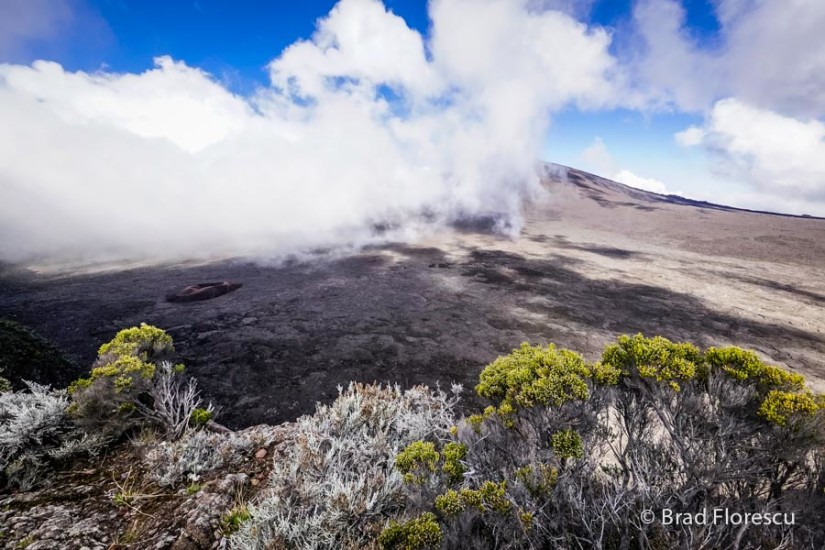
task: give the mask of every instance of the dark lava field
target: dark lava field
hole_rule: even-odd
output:
[[[163,266],[67,274],[6,265],[0,269],[0,316],[34,328],[77,362],[78,372],[54,372],[45,382],[63,385],[87,371],[99,346],[123,328],[146,322],[168,330],[175,340],[177,356],[199,381],[203,395],[221,408],[220,421],[231,427],[287,421],[312,411],[317,401],[330,401],[347,381],[396,382],[402,385],[463,383],[468,398],[483,366],[525,341],[537,344],[552,343],[582,352],[588,360],[596,360],[602,347],[622,333],[657,334],[702,345],[738,345],[756,350],[763,358],[805,374],[819,391],[825,390],[825,219],[748,212],[644,192],[571,169],[546,177],[550,200],[525,207],[525,225],[518,239],[455,229],[414,244],[393,244],[365,249],[349,256],[288,263],[272,267],[238,260],[207,264]],[[192,284],[225,280],[243,282],[242,288],[205,302],[167,303],[165,296]]]

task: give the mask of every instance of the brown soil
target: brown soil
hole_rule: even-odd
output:
[[[524,342],[556,344],[580,351],[594,361],[605,344],[624,333],[657,334],[702,345],[737,345],[754,349],[765,358],[804,373],[820,391],[825,384],[825,220],[747,212],[634,190],[572,169],[566,178],[548,178],[549,201],[526,208],[524,229],[517,239],[463,230],[446,232],[414,245],[386,245],[343,257],[269,267],[245,261],[139,268],[101,273],[47,274],[10,266],[0,273],[0,316],[34,327],[85,365],[91,364],[98,346],[123,328],[145,321],[170,331],[178,352],[208,398],[222,407],[221,421],[232,427],[281,422],[312,411],[316,401],[332,401],[338,385],[351,381],[396,381],[404,385],[461,382],[471,388],[484,364]],[[164,301],[167,293],[205,279],[242,281],[240,290],[205,302],[175,304]],[[78,371],[46,380],[64,385]]]

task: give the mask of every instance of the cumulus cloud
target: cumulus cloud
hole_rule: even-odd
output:
[[[133,258],[194,257],[217,254],[280,254],[303,248],[362,242],[374,238],[375,224],[395,229],[392,238],[404,238],[424,225],[445,223],[459,216],[498,215],[508,227],[518,227],[519,205],[524,196],[540,192],[534,171],[551,111],[565,106],[598,107],[613,103],[615,63],[609,52],[610,36],[556,10],[537,10],[525,0],[433,0],[429,5],[433,37],[429,43],[376,0],[343,0],[319,23],[313,39],[292,44],[270,63],[271,85],[248,97],[235,96],[204,71],[162,56],[154,68],[138,74],[68,72],[56,63],[41,61],[28,66],[0,64],[0,258],[16,260],[44,257]]]
[[[686,146],[702,146],[710,152],[715,160],[717,172],[737,180],[746,182],[763,192],[773,195],[821,201],[825,200],[825,124],[815,119],[801,120],[780,115],[770,110],[758,108],[736,99],[725,99],[715,104],[703,127],[691,127],[676,135],[677,141]]]
[[[787,115],[820,117],[825,115],[825,43],[822,39],[822,30],[825,26],[825,2],[813,0],[715,0],[716,14],[721,26],[719,37],[712,41],[699,41],[685,25],[685,8],[675,0],[639,0],[634,10],[634,22],[638,39],[636,55],[632,62],[638,81],[646,86],[650,96],[661,102],[671,102],[681,109],[700,112],[710,108],[717,100],[733,96],[758,107],[774,110]]]
[[[788,202],[788,193],[795,194],[794,201],[820,202],[825,200],[825,179],[822,119],[825,115],[825,42],[821,38],[821,29],[825,27],[825,3],[811,0],[717,0],[713,3],[720,30],[713,40],[700,39],[685,25],[685,10],[682,3],[675,0],[640,0],[634,8],[633,17],[637,37],[635,55],[624,59],[652,104],[702,114],[706,124],[688,128],[675,135],[676,142],[685,147],[700,147],[709,154],[711,173],[721,178],[708,178],[723,186],[714,190],[718,197],[727,196],[741,206],[770,205],[777,211],[792,206],[792,211],[800,211],[799,204]],[[723,187],[743,184],[751,189],[747,192],[735,192]],[[810,209],[821,211],[821,206],[811,204]]]
[[[669,193],[668,189],[664,183],[653,178],[647,178],[639,176],[627,169],[623,169],[616,173],[612,178],[616,181],[637,189],[665,195]]]

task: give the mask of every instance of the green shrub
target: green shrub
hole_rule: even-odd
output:
[[[113,339],[100,347],[98,353],[99,358],[105,358],[110,355],[116,358],[123,357],[136,357],[145,362],[160,354],[174,351],[172,339],[166,332],[161,329],[143,323],[139,326],[119,331]]]
[[[582,458],[584,453],[581,436],[572,429],[555,432],[551,438],[551,447],[558,458],[565,459]]]
[[[695,513],[707,508],[772,511],[795,510],[798,524],[814,523],[824,502],[822,465],[825,461],[825,398],[806,389],[802,376],[762,362],[755,354],[736,348],[711,348],[704,353],[693,345],[639,335],[622,337],[606,348],[599,362],[591,365],[571,351],[523,345],[508,356],[498,358],[483,370],[476,392],[492,406],[459,422],[442,447],[417,445],[399,464],[428,478],[429,484],[406,484],[408,516],[434,512],[440,520],[441,548],[491,548],[556,547],[619,548],[622,540],[645,540],[650,547],[694,547],[699,539],[708,547],[816,547],[825,543],[824,537],[802,527],[742,531],[729,525],[687,525],[675,530],[640,523],[638,513],[645,509]],[[436,476],[439,463],[460,449],[461,476]],[[387,536],[401,536],[400,524],[393,524]]]
[[[710,367],[720,370],[726,374],[741,382],[755,382],[762,391],[778,390],[798,392],[804,390],[805,384],[804,377],[796,373],[792,373],[778,367],[766,365],[761,361],[755,353],[734,347],[725,348],[709,348],[705,354],[705,359]]]
[[[238,530],[242,524],[250,519],[251,515],[246,505],[239,504],[223,515],[220,520],[221,532],[225,535],[230,535]]]
[[[698,377],[702,378],[706,376],[706,370],[703,366],[703,356],[697,347],[686,343],[674,343],[667,339],[659,336],[650,339],[638,334],[631,337],[626,335],[620,336],[617,344],[612,344],[604,350],[601,362],[602,368],[613,367],[626,376],[637,374],[642,377],[666,383],[675,390],[680,390],[680,382],[688,381]]]
[[[453,484],[461,481],[466,470],[461,461],[465,459],[467,454],[467,447],[463,444],[455,442],[449,442],[444,447],[442,451],[444,462],[441,470],[448,476],[448,483]]]
[[[212,411],[207,409],[201,408],[195,408],[192,412],[190,416],[192,423],[196,426],[202,426],[207,424],[211,420],[213,415]]]
[[[146,423],[151,423],[160,428],[172,439],[178,439],[190,425],[200,426],[211,419],[213,407],[201,408],[195,381],[191,379],[184,385],[181,376],[184,367],[161,360],[164,354],[173,352],[172,340],[164,330],[145,324],[122,330],[109,342],[100,347],[99,356],[92,368],[89,377],[76,380],[68,387],[72,402],[69,411],[79,425],[90,431],[103,433],[114,440],[126,431]]]
[[[427,479],[429,475],[437,471],[437,465],[440,459],[440,454],[435,450],[435,446],[432,442],[416,441],[407,446],[405,449],[398,454],[395,464],[398,469],[404,476],[405,481],[409,483],[422,483]]]
[[[497,359],[482,371],[476,390],[479,395],[493,402],[497,407],[497,412],[508,424],[512,425],[511,417],[519,410],[538,406],[553,406],[558,407],[571,400],[587,400],[589,393],[587,381],[593,373],[580,354],[564,349],[558,350],[552,345],[542,348],[538,346],[532,347],[525,343],[511,354]]]
[[[795,393],[776,390],[772,390],[768,394],[760,406],[758,413],[764,418],[781,426],[786,426],[792,416],[804,415],[805,416],[812,416],[821,409],[821,405],[817,401],[813,394],[809,393]]]
[[[442,536],[441,530],[435,517],[432,513],[425,513],[402,524],[392,520],[389,526],[383,530],[378,540],[382,549],[414,550],[432,548],[438,548],[441,542]]]

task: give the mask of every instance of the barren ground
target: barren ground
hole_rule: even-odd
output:
[[[33,327],[72,355],[83,368],[78,372],[55,373],[48,382],[64,384],[81,374],[94,358],[97,347],[121,329],[144,321],[169,330],[188,372],[198,377],[204,395],[223,408],[222,421],[232,427],[286,421],[313,410],[316,401],[329,401],[346,381],[393,381],[404,385],[460,382],[470,389],[486,363],[526,341],[572,348],[594,361],[603,347],[619,334],[641,332],[702,345],[737,345],[757,350],[764,358],[804,373],[819,391],[825,388],[825,220],[745,212],[650,194],[572,170],[566,180],[548,179],[551,201],[527,207],[525,227],[517,240],[490,234],[456,231],[412,245],[386,245],[341,258],[268,267],[240,261],[144,268],[92,274],[39,274],[11,265],[0,270],[0,315]],[[164,295],[192,283],[234,279],[245,284],[241,289],[210,301],[182,304],[166,303]]]

